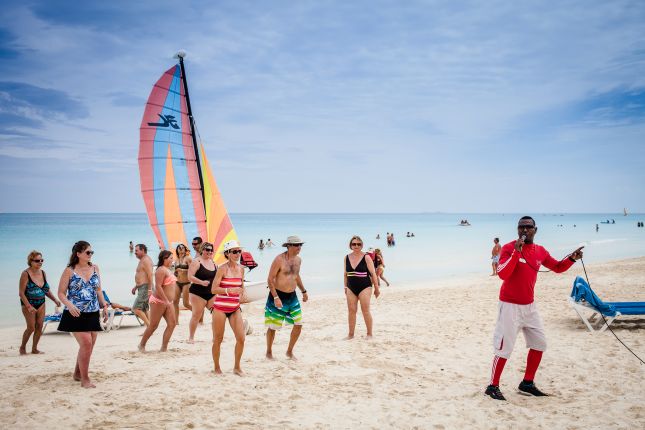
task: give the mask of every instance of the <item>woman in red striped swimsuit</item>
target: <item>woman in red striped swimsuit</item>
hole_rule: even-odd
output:
[[[221,345],[224,333],[227,318],[236,338],[234,373],[240,376],[243,374],[240,365],[241,357],[243,352],[245,339],[245,331],[240,308],[240,297],[243,292],[243,284],[244,268],[239,263],[241,252],[241,247],[237,241],[233,240],[224,243],[224,255],[228,261],[219,267],[212,285],[211,293],[216,295],[211,309],[213,337],[212,354],[214,365],[214,371],[217,375],[222,373],[219,362]]]

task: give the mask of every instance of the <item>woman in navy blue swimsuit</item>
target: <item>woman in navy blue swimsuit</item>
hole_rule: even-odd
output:
[[[42,331],[45,314],[45,297],[49,297],[58,306],[62,306],[50,290],[45,273],[42,269],[44,261],[42,254],[37,251],[33,251],[27,256],[28,268],[22,272],[19,282],[19,294],[22,312],[26,320],[27,327],[22,336],[22,342],[19,351],[21,355],[26,355],[26,344],[33,333],[32,353],[35,354],[41,353],[37,347]]]

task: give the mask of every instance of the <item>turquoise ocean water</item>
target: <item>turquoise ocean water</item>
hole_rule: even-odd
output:
[[[301,253],[303,259],[302,276],[310,295],[342,292],[343,256],[349,252],[348,245],[351,236],[358,233],[368,247],[379,247],[383,250],[386,266],[385,276],[395,285],[477,273],[487,276],[490,272],[490,253],[493,237],[500,237],[502,244],[514,239],[520,214],[232,214],[231,218],[243,246],[252,252],[260,266],[246,278],[250,280],[265,279],[272,259],[284,249],[279,246],[289,234],[298,234],[306,243]],[[33,249],[43,252],[48,280],[55,291],[74,242],[78,240],[88,240],[96,253],[93,259],[101,268],[103,286],[114,302],[130,305],[134,298],[130,293],[137,260],[128,250],[128,241],[147,244],[154,262],[159,249],[145,214],[0,214],[0,241],[6,250],[0,264],[0,325],[19,325],[23,323],[17,291],[20,272],[26,268],[26,256]],[[585,245],[585,262],[595,262],[645,255],[645,228],[636,228],[637,221],[645,221],[645,214],[568,214],[562,215],[542,214],[534,216],[539,228],[536,242],[544,246],[558,259],[578,246]],[[271,238],[278,246],[260,251],[256,247],[260,239]],[[385,232],[394,232],[397,246],[390,248],[385,246]],[[600,230],[596,232],[595,225],[605,219],[614,219],[616,224],[599,224]],[[457,225],[461,219],[468,219],[472,225],[466,228]],[[415,238],[406,238],[407,231],[414,232]],[[48,311],[53,310],[53,303],[47,301]]]

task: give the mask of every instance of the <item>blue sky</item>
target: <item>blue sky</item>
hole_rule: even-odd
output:
[[[215,1],[72,2],[48,1],[1,2],[0,36],[0,212],[143,212],[137,164],[139,128],[144,104],[155,80],[174,63],[172,55],[184,48],[192,103],[198,126],[229,212],[620,212],[624,206],[634,212],[645,212],[645,7],[644,1],[472,2],[436,1],[269,1],[265,2]]]

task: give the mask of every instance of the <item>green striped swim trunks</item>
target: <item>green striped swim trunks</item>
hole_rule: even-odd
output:
[[[296,292],[287,293],[277,290],[276,291],[282,302],[282,306],[280,309],[275,306],[274,300],[270,293],[268,297],[265,308],[265,326],[273,330],[278,330],[282,327],[284,323],[295,325],[302,325],[302,313],[300,304]]]

